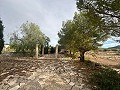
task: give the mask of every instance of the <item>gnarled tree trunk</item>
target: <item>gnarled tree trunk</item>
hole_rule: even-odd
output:
[[[84,62],[84,57],[85,51],[80,51],[80,62]]]

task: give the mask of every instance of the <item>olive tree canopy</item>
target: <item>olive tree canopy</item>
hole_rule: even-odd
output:
[[[35,49],[36,44],[43,45],[45,45],[49,43],[50,39],[41,32],[39,26],[34,23],[26,22],[27,23],[23,23],[21,26],[19,31],[18,32],[14,32],[10,38],[10,46],[16,50],[16,52],[28,52],[32,53],[36,50]]]

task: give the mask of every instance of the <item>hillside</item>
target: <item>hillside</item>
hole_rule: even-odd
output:
[[[119,49],[120,51],[120,45],[117,46],[108,48],[109,49]]]

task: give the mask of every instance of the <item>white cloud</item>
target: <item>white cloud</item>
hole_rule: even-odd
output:
[[[8,34],[11,33],[17,29],[19,29],[19,28],[21,24],[26,22],[27,21],[33,22],[39,25],[41,29],[41,31],[49,37],[50,37],[51,41],[51,44],[54,45],[57,43],[58,39],[58,38],[57,34],[59,30],[60,30],[62,25],[62,21],[65,21],[72,18],[74,16],[74,12],[77,11],[76,5],[75,2],[77,0],[0,0],[0,16],[3,21],[3,23],[5,27],[4,33],[5,43],[8,43],[9,41]],[[107,42],[106,41],[102,47],[110,47],[118,45],[119,43],[114,42],[112,39],[109,39]]]
[[[51,44],[55,45],[56,44],[58,39],[57,34],[61,27],[62,23],[62,21],[64,21],[68,19],[72,19],[73,15],[76,10],[75,0],[42,0],[2,0],[2,2],[0,4],[0,16],[2,19],[5,26],[4,34],[6,43],[10,42],[7,36],[10,32],[11,33],[15,30],[19,28],[21,24],[27,21],[29,21],[37,23],[40,27],[43,33],[45,33],[51,40]]]

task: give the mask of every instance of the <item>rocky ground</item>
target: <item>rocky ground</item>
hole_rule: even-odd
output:
[[[85,64],[78,62],[80,61],[66,60],[39,60],[37,64],[36,61],[32,60],[27,61],[25,60],[0,60],[0,90],[90,90],[91,86],[88,83],[88,78],[91,72],[91,70],[84,65]]]

